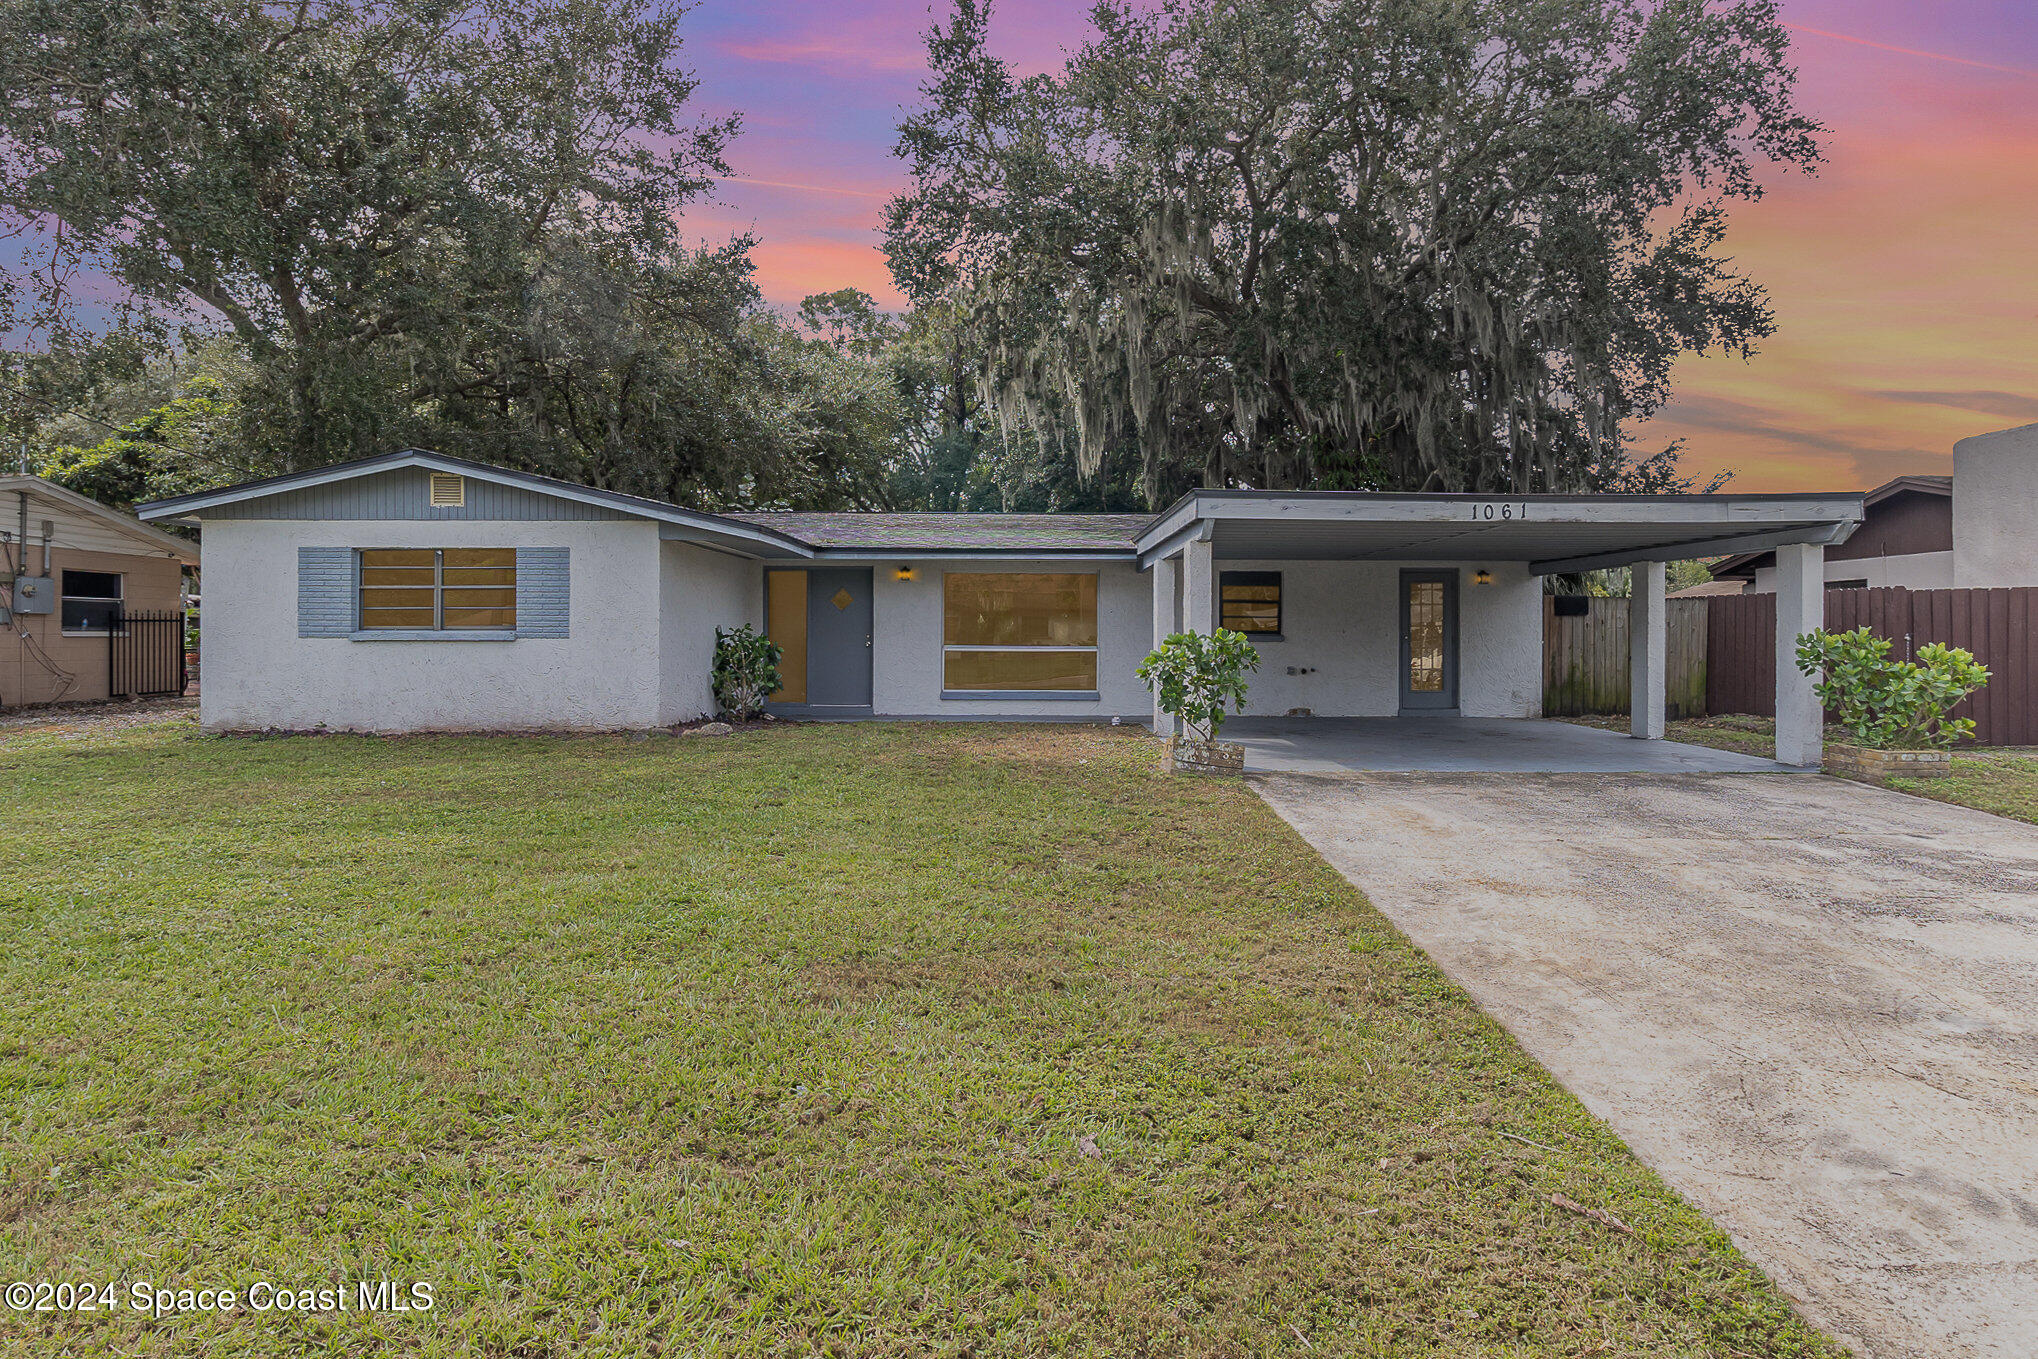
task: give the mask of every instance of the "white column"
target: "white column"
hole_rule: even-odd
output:
[[[1662,740],[1666,733],[1667,604],[1666,599],[1666,565],[1661,562],[1636,562],[1631,569],[1631,591],[1628,614],[1630,651],[1631,707],[1631,736],[1641,739]]]
[[[1183,555],[1184,585],[1182,630],[1208,635],[1215,630],[1215,583],[1213,544],[1208,540],[1191,540],[1185,547]]]
[[[1153,648],[1158,649],[1169,635],[1179,630],[1176,624],[1176,607],[1180,562],[1178,558],[1171,557],[1156,561],[1150,569],[1152,600]],[[1154,734],[1164,738],[1174,734],[1174,720],[1162,710],[1156,693],[1152,718]]]
[[[1781,763],[1801,766],[1818,764],[1822,756],[1823,714],[1812,677],[1802,674],[1796,666],[1796,638],[1824,625],[1823,545],[1793,544],[1776,548],[1775,758]]]

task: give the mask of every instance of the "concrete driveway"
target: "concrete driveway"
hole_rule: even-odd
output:
[[[1404,716],[1365,718],[1240,716],[1223,724],[1223,739],[1245,747],[1247,771],[1312,774],[1397,771],[1547,773],[1669,773],[1778,772],[1792,769],[1771,759],[1667,740],[1636,740],[1623,733],[1557,720]]]
[[[1818,1323],[1875,1359],[2038,1355],[2038,827],[1827,778],[1779,774],[1656,775],[1378,774],[1328,777],[1270,773],[1253,779],[1265,799],[1670,1183],[1714,1218]]]

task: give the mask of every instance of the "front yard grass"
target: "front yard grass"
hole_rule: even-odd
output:
[[[0,1349],[63,1354],[1002,1355],[1808,1356],[1837,1354],[1697,1211],[1673,1194],[1241,785],[1162,776],[1149,739],[1112,730],[870,725],[799,727],[725,738],[200,738],[186,719],[126,730],[10,730],[0,768],[17,804],[0,835],[0,1277],[184,1288],[429,1280],[436,1306],[407,1314],[0,1314]],[[1619,1219],[1633,1234],[1551,1202],[1554,1194]]]
[[[2038,750],[1968,746],[1956,750],[1949,778],[1932,780],[1892,779],[1882,781],[1889,788],[2038,824]],[[1747,715],[1726,715],[1669,722],[1667,739],[1766,757],[1773,753],[1774,722],[1771,718]],[[1627,717],[1589,716],[1562,719],[1580,724],[1624,731],[1628,729]],[[1845,728],[1828,725],[1825,739],[1830,743],[1850,740]]]

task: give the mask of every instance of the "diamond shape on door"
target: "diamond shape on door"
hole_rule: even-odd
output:
[[[853,596],[844,588],[839,590],[831,598],[830,602],[839,610],[845,610],[853,602]]]

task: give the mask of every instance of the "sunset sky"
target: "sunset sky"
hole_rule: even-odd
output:
[[[2038,8],[2029,0],[1782,0],[1782,15],[1794,30],[1803,107],[1829,126],[1828,162],[1817,177],[1777,177],[1766,200],[1736,212],[1731,253],[1771,291],[1780,329],[1752,360],[1714,355],[1683,362],[1675,405],[1640,433],[1651,447],[1685,436],[1688,470],[1733,469],[1735,490],[1864,489],[1903,473],[1947,473],[1956,438],[2038,420]],[[790,305],[811,292],[856,285],[897,306],[880,250],[878,210],[905,179],[891,152],[896,122],[925,75],[920,35],[931,18],[925,1],[706,0],[688,17],[688,53],[708,108],[742,110],[746,127],[732,154],[739,177],[688,220],[702,235],[755,232],[759,282],[772,302]],[[994,30],[1000,53],[1030,70],[1048,69],[1086,34],[1086,0],[1007,0]]]

